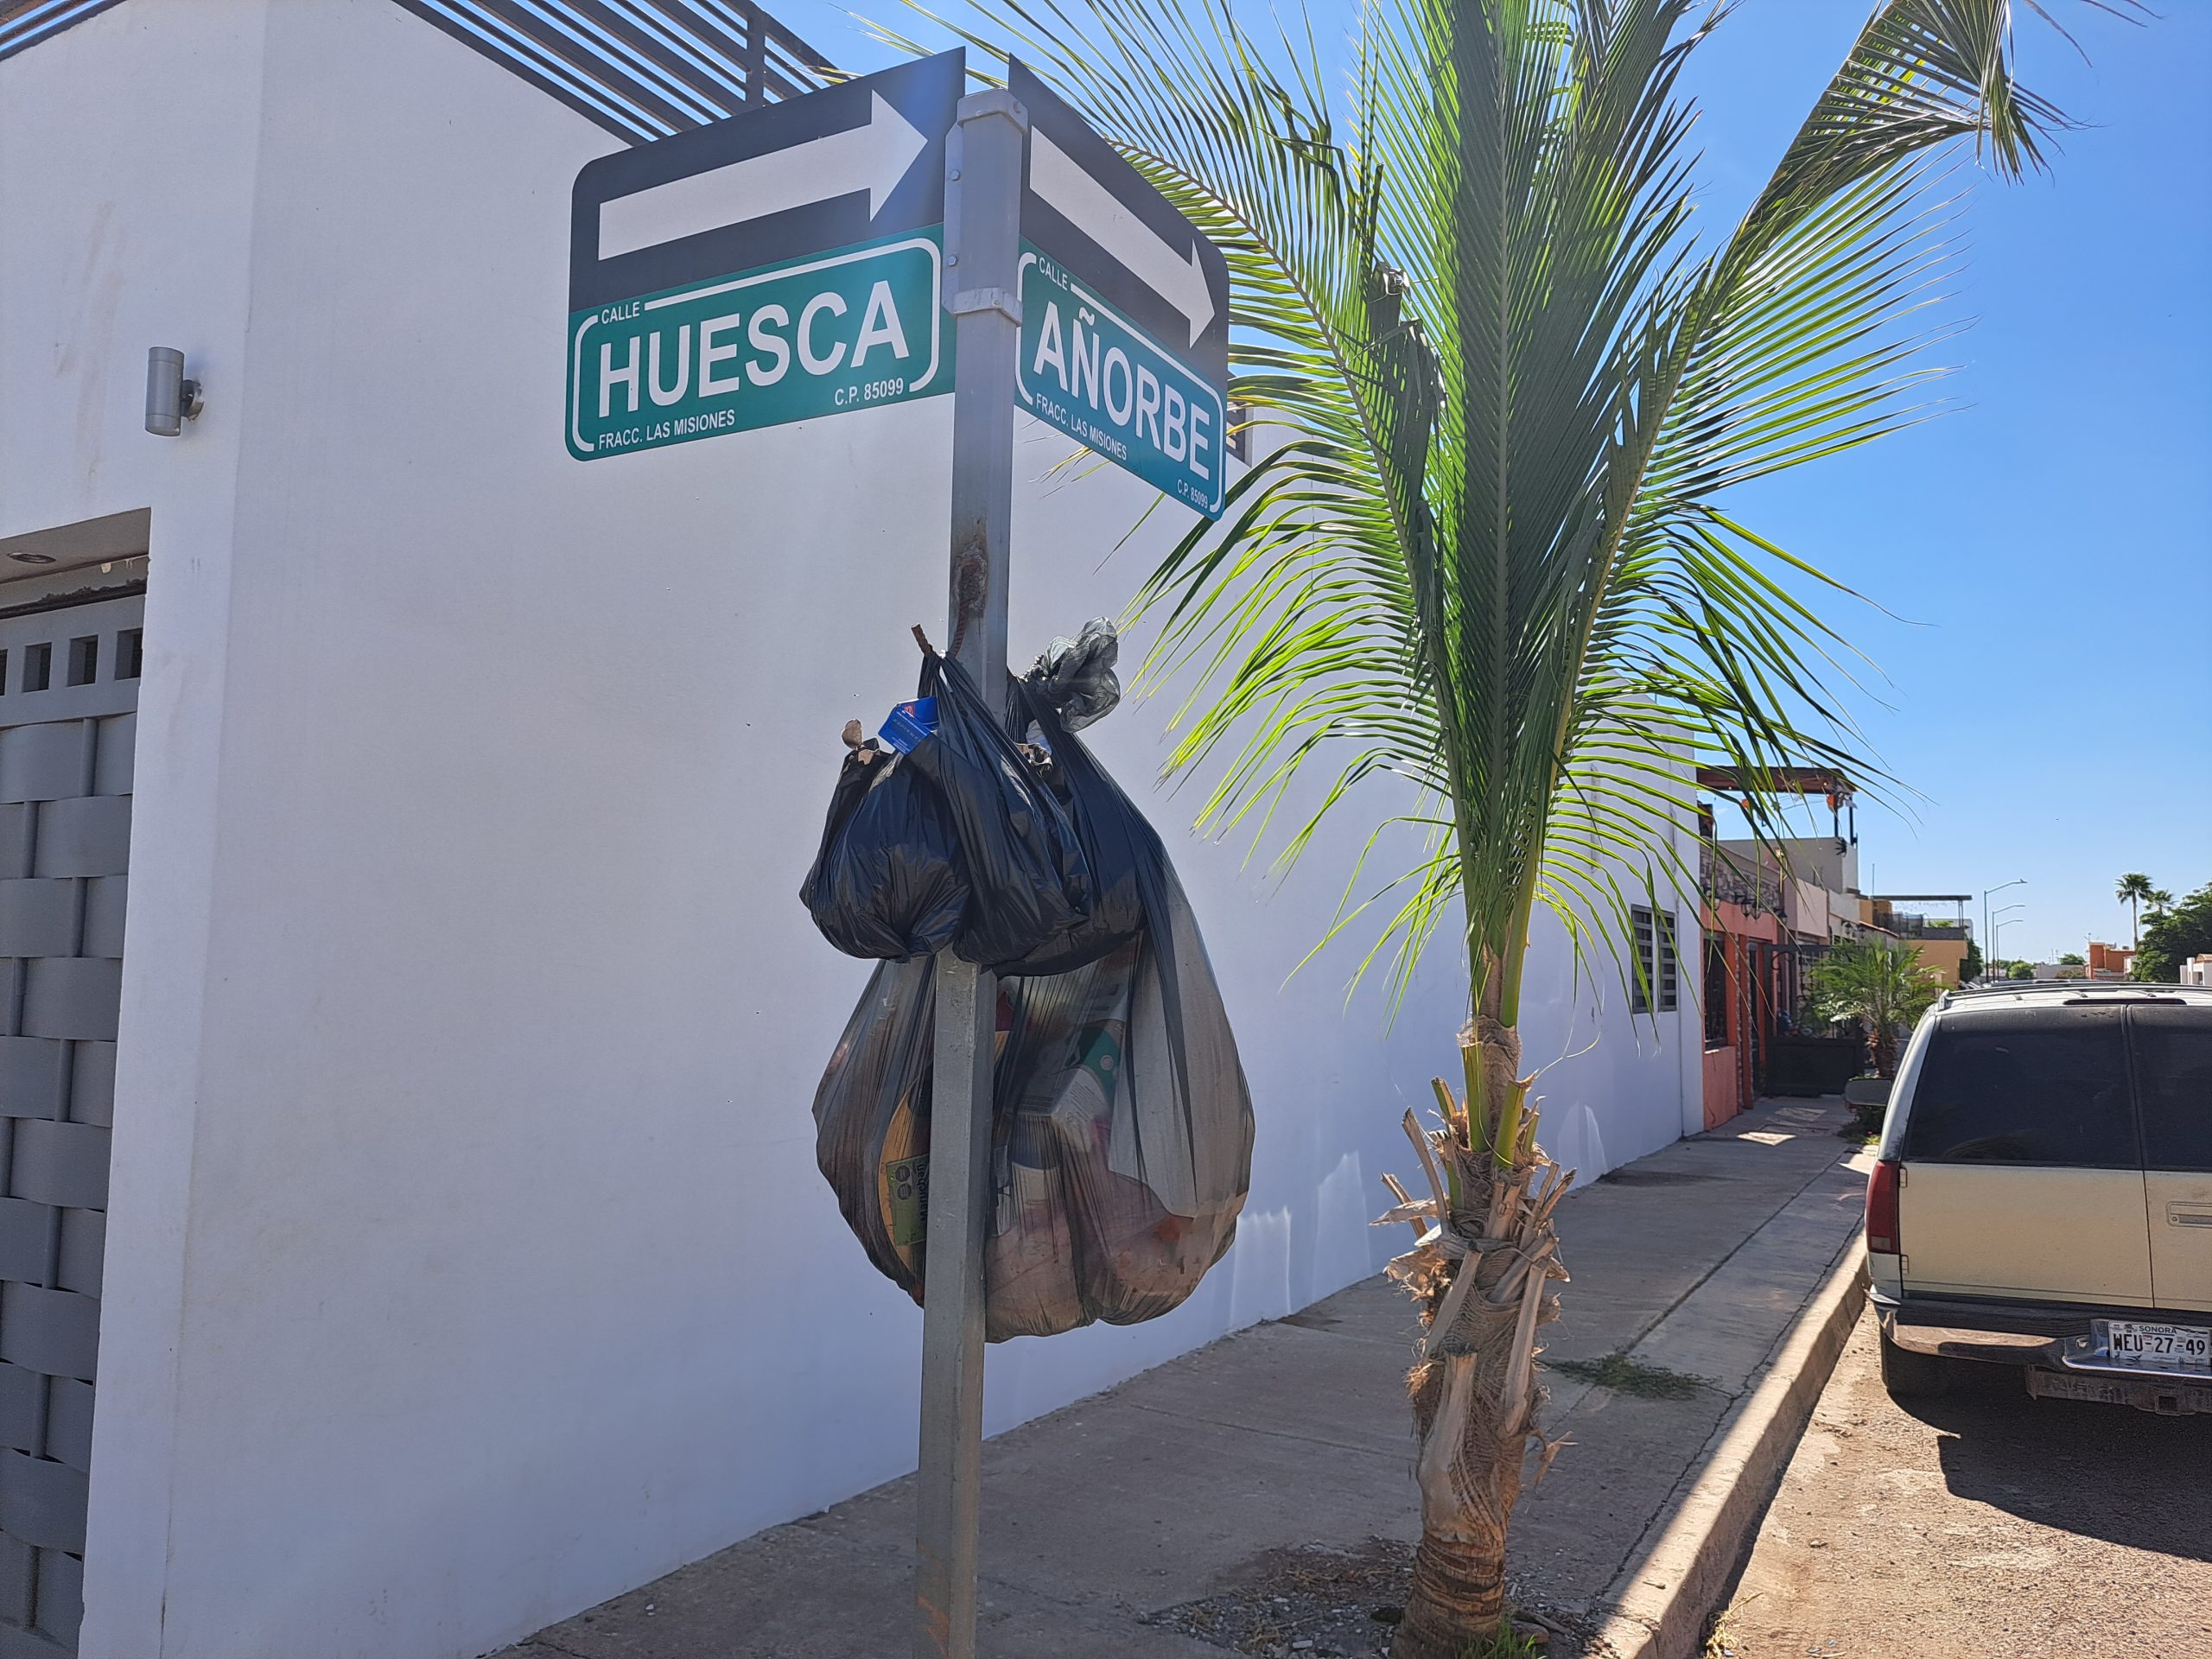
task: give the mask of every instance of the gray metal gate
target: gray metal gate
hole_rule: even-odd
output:
[[[80,1619],[88,1465],[93,1407],[143,599],[132,595],[0,617],[0,1659],[73,1653]]]

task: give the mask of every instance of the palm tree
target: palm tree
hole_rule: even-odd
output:
[[[1808,1009],[1818,1020],[1855,1022],[1866,1034],[1869,1060],[1876,1075],[1885,1077],[1894,1075],[1900,1039],[1942,994],[1944,988],[1942,978],[1924,964],[1918,948],[1879,942],[1837,944],[1814,968],[1808,980]]]
[[[2171,912],[2174,903],[2173,896],[2169,890],[2156,887],[2143,896],[2142,904],[2150,912],[2154,919]],[[2139,949],[2139,938],[2136,942]]]
[[[2139,918],[2141,903],[2150,898],[2155,890],[2147,875],[2139,872],[2125,874],[2117,883],[2115,895],[2120,901],[2130,904],[2132,914],[2132,948],[2139,949],[2140,942]]]
[[[1929,156],[1956,140],[2004,178],[2037,169],[2060,112],[2015,82],[2009,0],[1882,0],[1739,222],[1710,241],[1697,233],[1682,67],[1726,8],[1685,0],[1372,0],[1362,10],[1349,107],[1339,119],[1310,35],[1259,40],[1218,0],[977,0],[976,46],[1010,48],[1090,115],[1228,254],[1235,283],[1232,398],[1285,438],[1236,482],[1220,526],[1197,526],[1153,574],[1141,600],[1162,622],[1151,670],[1193,677],[1172,766],[1214,775],[1201,820],[1259,832],[1289,802],[1285,859],[1312,847],[1315,823],[1380,773],[1411,782],[1390,817],[1427,840],[1414,869],[1371,890],[1354,869],[1339,929],[1369,917],[1396,986],[1440,933],[1470,976],[1459,1088],[1438,1080],[1439,1124],[1414,1137],[1427,1189],[1391,1212],[1426,1230],[1393,1269],[1420,1300],[1428,1327],[1411,1381],[1423,1529],[1397,1659],[1454,1659],[1500,1626],[1505,1535],[1541,1405],[1533,1335],[1557,1311],[1551,1212],[1565,1179],[1540,1152],[1517,1025],[1532,912],[1547,906],[1586,951],[1625,961],[1638,898],[1681,887],[1698,763],[1726,766],[1758,834],[1779,833],[1783,765],[1866,782],[1825,675],[1838,643],[1800,595],[1826,580],[1728,511],[1726,488],[1857,445],[1916,419],[1915,319],[1951,258]]]

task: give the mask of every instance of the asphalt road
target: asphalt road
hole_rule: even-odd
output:
[[[1904,1408],[1889,1399],[1879,1381],[1872,1314],[1862,1318],[1798,1447],[1707,1653],[1734,1659],[2009,1659],[2113,1655],[2167,1659],[2212,1655],[2212,1415],[2167,1420],[2123,1408],[2028,1398],[2013,1372],[1991,1368],[1987,1389]]]

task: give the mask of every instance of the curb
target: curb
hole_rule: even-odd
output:
[[[1799,1315],[1757,1382],[1729,1410],[1708,1441],[1686,1490],[1646,1535],[1650,1544],[1619,1573],[1605,1599],[1611,1609],[1590,1650],[1619,1659],[1694,1659],[1704,1642],[1706,1628],[1754,1535],[1865,1303],[1866,1281],[1862,1242],[1855,1236]]]

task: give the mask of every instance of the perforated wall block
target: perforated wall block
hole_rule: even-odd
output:
[[[82,938],[75,954],[89,957],[118,958],[123,955],[128,876],[119,874],[89,879],[85,884]]]
[[[60,1207],[102,1210],[106,1204],[111,1131],[97,1126],[29,1119],[17,1122],[10,1179],[10,1195]]]
[[[101,1294],[104,1263],[105,1216],[100,1210],[73,1208],[62,1211],[60,1236],[60,1249],[54,1281],[60,1288],[95,1298]]]
[[[32,867],[32,849],[38,808],[31,805],[0,804],[0,877],[10,878],[29,876]]]
[[[142,626],[143,599],[127,595],[59,611],[0,619],[0,646],[12,667],[36,645],[51,653],[50,688],[0,696],[0,1659],[67,1659],[75,1653],[82,1610],[84,1527],[93,1421],[122,953],[124,949],[137,679],[116,677],[118,632]],[[86,635],[100,639],[99,677],[84,679],[72,645]]]
[[[0,1624],[0,1659],[67,1659],[78,1651],[73,1644],[61,1643],[41,1631]]]
[[[100,958],[47,957],[26,962],[21,1029],[23,1035],[76,1039],[112,1041],[117,1037],[121,966],[119,960]]]
[[[31,1623],[34,1611],[35,1548],[27,1542],[0,1534],[0,1618],[27,1625]],[[0,1648],[0,1656],[8,1653],[6,1648]]]
[[[126,794],[132,791],[136,734],[137,717],[135,711],[99,720],[92,793],[104,796]]]
[[[62,721],[0,729],[0,800],[10,803],[50,800],[86,795],[91,781],[87,736],[83,721]]]
[[[17,1282],[0,1282],[0,1358],[57,1376],[73,1376],[86,1382],[95,1381],[100,1301],[97,1298]]]
[[[37,1372],[0,1363],[0,1446],[33,1453],[41,1450],[41,1429],[49,1379]]]
[[[63,1643],[74,1643],[81,1621],[83,1608],[83,1566],[79,1558],[55,1550],[42,1550],[39,1553],[35,1605],[36,1627]]]
[[[43,1282],[48,1277],[53,1217],[49,1205],[15,1198],[0,1198],[0,1279],[16,1279]]]
[[[0,1452],[0,1527],[14,1536],[43,1548],[83,1553],[86,1510],[86,1475],[65,1465],[12,1452]]]
[[[108,1127],[112,1123],[116,1046],[111,1042],[79,1041],[71,1046],[70,1063],[73,1079],[69,1086],[69,1117],[72,1121]]]
[[[93,1414],[94,1389],[88,1384],[70,1378],[47,1379],[48,1399],[44,1453],[81,1471],[88,1471]]]
[[[0,1659],[67,1659],[76,1653],[75,1645],[59,1642],[41,1631],[0,1624]]]
[[[64,1116],[66,1071],[70,1060],[68,1045],[57,1040],[22,1037],[0,1037],[0,1116],[54,1118]]]
[[[131,797],[109,796],[47,801],[39,809],[32,874],[41,876],[89,876],[122,874],[127,868]]]
[[[0,956],[18,957],[70,956],[77,953],[77,884],[65,880],[0,879]]]

